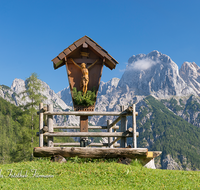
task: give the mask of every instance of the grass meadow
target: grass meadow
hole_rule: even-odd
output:
[[[134,161],[129,165],[120,164],[115,161],[117,160],[104,160],[80,159],[76,157],[74,158],[68,159],[66,163],[50,162],[49,159],[37,159],[33,161],[0,165],[0,189],[66,189],[96,189],[100,190],[117,189],[167,189],[200,189],[200,171],[177,171],[154,169],[148,169],[139,164],[138,162]]]

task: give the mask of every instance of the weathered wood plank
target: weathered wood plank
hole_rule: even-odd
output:
[[[88,116],[80,116],[80,132],[88,132]]]
[[[111,133],[112,133],[112,128],[110,126],[111,120],[107,120],[107,131]],[[108,146],[109,148],[113,148],[113,145],[110,143],[113,141],[113,137],[108,137]]]
[[[84,111],[80,111],[64,112],[52,112],[54,111],[50,112],[51,111],[44,112],[44,115],[69,115],[84,116],[102,115],[113,116],[129,116],[129,115],[131,116],[132,114],[130,110],[131,109],[130,107],[125,110],[126,111],[120,112],[100,112],[86,111],[88,112]],[[139,113],[135,112],[134,111],[134,115],[136,115]],[[115,119],[117,120],[117,122],[121,119],[119,118]],[[115,121],[110,125],[114,125],[117,123],[114,123]]]
[[[117,124],[121,119],[120,115],[119,117],[114,120],[110,125],[111,126],[113,126]]]
[[[86,42],[87,45],[88,43],[88,49],[90,49],[96,54],[103,59],[105,56],[106,60],[106,64],[105,65],[111,69],[115,68],[116,64],[118,64],[118,62],[110,55],[109,55],[107,51],[103,49],[103,48],[90,38],[86,36],[84,36],[84,37],[78,40],[71,45],[63,51],[66,55],[67,56],[73,52],[77,50],[77,48],[79,48],[82,43]],[[64,65],[62,64],[60,64],[57,68],[54,64],[54,68],[56,69]],[[69,51],[70,49],[70,53]],[[85,48],[85,45],[84,46]]]
[[[75,143],[77,142],[73,143],[54,143],[54,146],[78,146],[79,148],[80,144],[81,143]],[[108,146],[108,143],[91,143],[87,146]],[[118,143],[113,146],[118,147],[121,145]]]
[[[39,116],[39,147],[43,147],[43,129],[42,131],[43,127],[43,113],[44,112],[40,111]],[[43,103],[40,103],[39,106],[39,110],[42,110],[43,108]]]
[[[137,139],[136,135],[137,137],[136,132],[136,117],[135,104],[133,104],[132,119],[133,124],[132,122],[133,130],[133,148],[137,148]]]
[[[81,39],[80,39],[74,42],[74,44],[75,44],[77,48],[82,45],[85,41],[85,39],[83,38]]]
[[[48,111],[43,113],[45,114],[43,115],[69,115],[84,116],[89,116],[98,115],[113,116],[117,116],[121,115],[121,112],[84,112],[80,111],[66,112],[52,112]],[[132,115],[132,113],[128,113],[125,115],[129,116],[127,115]],[[113,125],[113,124],[114,123],[110,124]]]
[[[53,126],[54,129],[80,129],[80,126]],[[107,129],[107,126],[88,126],[88,129]],[[119,126],[116,126],[116,125],[111,128],[113,129],[116,130],[114,129],[119,129]]]
[[[48,115],[48,125],[47,123],[48,127],[48,130],[50,133],[53,132],[53,115]],[[48,147],[53,147],[53,136],[49,136],[48,139]],[[49,104],[47,108],[49,112],[50,110],[50,112],[53,111],[53,106],[51,103],[50,106]]]
[[[132,133],[128,132],[117,132],[115,133],[111,132],[113,133],[107,132],[47,132],[43,134],[44,136],[53,137],[65,137],[63,136],[68,137],[132,137],[133,135]]]
[[[54,155],[60,155],[64,157],[73,157],[77,156],[81,158],[112,158],[125,157],[133,159],[138,158],[146,158],[146,157],[148,150],[147,148],[136,148],[138,149],[132,148],[96,148],[78,147],[38,147],[34,148],[34,156],[37,157],[48,157]]]
[[[71,53],[71,50],[68,48],[66,48],[63,52],[67,55]]]
[[[127,130],[127,121],[126,116],[121,116],[121,131],[124,132]],[[121,138],[120,147],[123,148],[127,147],[127,145],[126,138],[124,137]]]
[[[114,144],[122,138],[120,137],[116,138],[110,143],[113,144]]]
[[[72,112],[44,112],[44,115],[74,115],[78,116],[85,115],[91,116],[96,115],[108,115],[117,116],[121,114],[121,112],[88,112],[74,111]]]
[[[97,44],[92,41],[91,40],[91,39],[86,38],[85,41],[89,46],[91,49],[92,47],[94,51],[95,50],[101,57],[102,55],[102,58],[106,56],[106,54],[103,50],[102,52],[102,48],[98,47]]]
[[[64,59],[64,57],[66,57],[65,53],[63,52],[62,52],[57,56],[61,59],[60,60]]]
[[[74,51],[76,48],[77,47],[73,44],[71,44],[68,48],[72,51]]]
[[[57,57],[56,57],[52,60],[54,64],[56,64],[61,60]]]

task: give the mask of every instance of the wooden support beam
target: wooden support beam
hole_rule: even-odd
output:
[[[149,149],[143,148],[136,148],[138,149],[132,148],[96,148],[78,147],[38,147],[34,148],[34,156],[37,157],[49,157],[53,155],[60,155],[64,157],[75,157],[77,156],[81,158],[113,158],[124,157],[133,159],[138,158],[146,158],[148,150]]]
[[[120,140],[122,138],[120,137],[116,138],[110,143],[113,144]]]
[[[120,137],[116,138],[110,143],[113,144],[120,140],[122,138]],[[133,130],[134,129],[130,128],[129,129],[128,128],[126,132],[130,132],[130,134]],[[139,132],[136,132],[137,137],[139,137]],[[116,132],[116,131],[115,130],[115,132]],[[115,145],[114,144],[114,146],[115,146]]]
[[[122,132],[126,132],[127,128],[127,121],[126,116],[121,116],[121,130]],[[123,148],[127,147],[126,137],[121,137],[120,147]]]
[[[80,132],[88,132],[88,116],[80,116]]]
[[[53,132],[53,115],[48,115],[48,119],[47,123],[48,127],[48,130],[50,133]],[[48,147],[53,147],[53,136],[49,136],[48,139]],[[49,112],[52,112],[53,110],[53,105],[51,104],[49,104],[47,108]]]
[[[53,137],[133,137],[133,134],[129,132],[117,132],[115,133],[111,132],[113,133],[107,132],[47,132],[43,134],[44,136]],[[138,134],[139,136],[139,133]]]
[[[110,126],[111,120],[107,120],[107,131],[111,133],[112,133],[112,128]],[[108,137],[108,146],[109,148],[113,148],[113,145],[110,143],[113,141],[113,137]]]
[[[80,126],[53,126],[54,129],[80,129]],[[107,129],[107,126],[88,126],[88,129]],[[120,126],[116,126],[116,125],[111,128],[115,130],[120,128],[118,127]]]
[[[114,120],[110,125],[110,127],[112,127],[116,125],[121,119],[120,115],[119,117]]]
[[[114,141],[118,138],[116,137],[114,137],[113,140]],[[118,132],[116,131],[118,130],[114,129],[114,133]],[[116,143],[117,141],[113,143],[111,142],[113,145],[118,143]]]
[[[88,116],[80,116],[80,130],[81,134],[83,132],[88,132]],[[80,140],[80,146],[82,147],[86,147],[86,146],[88,143],[88,137],[82,137],[81,135]]]
[[[54,143],[54,146],[78,146],[79,148],[80,144],[81,143],[77,143],[76,142],[72,143]],[[108,146],[108,143],[91,143],[87,146]],[[121,145],[119,143],[114,145],[115,147],[119,147]]]
[[[132,122],[133,130],[133,148],[137,148],[137,139],[136,135],[137,137],[136,130],[136,117],[135,104],[133,104],[132,119],[133,124]]]
[[[40,113],[39,114],[39,147],[43,147],[43,129],[42,131],[43,127],[43,111],[41,111],[43,108],[43,103],[40,103],[39,106]]]
[[[82,116],[80,115],[85,116],[89,116],[98,115],[113,116],[120,116],[122,113],[120,112],[92,112],[80,111],[64,112],[58,112],[48,111],[43,113],[45,114],[43,115],[71,115]],[[130,112],[126,112],[128,113],[124,113],[122,114],[125,115],[130,116],[133,114]]]

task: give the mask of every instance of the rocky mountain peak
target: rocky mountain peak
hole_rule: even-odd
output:
[[[157,97],[162,98],[176,95],[177,96],[185,95],[190,94],[196,94],[192,88],[188,87],[184,80],[180,77],[177,64],[168,56],[157,51],[153,51],[146,55],[144,54],[134,55],[129,58],[127,67],[118,85],[120,87],[125,87],[126,85],[132,90],[133,90],[135,95],[153,95]]]
[[[14,79],[14,80],[11,86],[11,90],[12,90],[16,93],[18,94],[26,90],[25,85],[25,81],[21,79],[16,79],[18,78]]]
[[[200,67],[194,62],[184,62],[181,67],[179,71],[179,73],[181,76],[181,77],[185,79],[186,78],[188,78],[185,76],[194,77],[198,77],[200,73]]]
[[[151,66],[155,65],[160,62],[162,62],[162,64],[167,64],[174,63],[169,56],[166,55],[161,53],[156,50],[155,50],[147,54],[142,54],[134,55],[128,59],[128,65],[132,65],[133,68],[137,70],[145,70],[151,68]],[[175,63],[174,66],[178,68],[178,67]]]
[[[68,85],[68,87],[62,90],[57,93],[58,97],[62,99],[67,105],[72,106],[73,105],[72,101],[71,90],[70,92],[70,88]]]
[[[102,95],[109,94],[115,89],[116,89],[120,80],[119,78],[113,78],[107,82],[105,82],[101,81],[100,84],[98,94],[98,96]]]
[[[182,78],[188,86],[194,89],[197,94],[200,94],[200,67],[194,62],[184,62],[181,67],[179,71],[179,73]]]
[[[111,86],[117,87],[118,84],[120,80],[119,78],[112,78],[109,82]]]

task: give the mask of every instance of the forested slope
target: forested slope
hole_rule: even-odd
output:
[[[151,96],[149,96],[144,99],[144,105],[140,107],[139,114],[137,118],[137,124],[138,130],[140,134],[138,138],[138,147],[147,147],[151,150],[157,150],[162,151],[162,155],[158,158],[161,166],[159,167],[164,168],[164,163],[163,161],[167,155],[171,155],[174,160],[180,165],[180,169],[200,169],[200,148],[199,150],[200,144],[200,128],[189,123],[182,118],[176,115],[171,111],[161,102],[157,100]]]
[[[32,114],[29,109],[23,110],[23,109],[12,104],[0,97],[0,163],[7,163],[31,160],[33,159],[32,154],[34,147],[38,147],[39,143],[39,140],[35,133],[39,131],[39,118],[36,113],[37,112],[36,108],[32,118]],[[67,137],[54,137],[54,142],[74,142],[73,138]]]
[[[31,138],[33,133],[34,135],[36,131],[36,126],[38,122],[38,118],[36,117],[34,118],[33,123],[34,130],[31,130],[31,117],[28,112],[28,110],[26,111],[22,111],[22,109],[12,104],[1,98],[0,99],[0,153],[0,163],[7,163],[19,161],[24,160],[30,160],[31,158],[32,149],[31,144],[32,139]],[[37,136],[33,135],[33,145],[37,145],[38,143]]]

